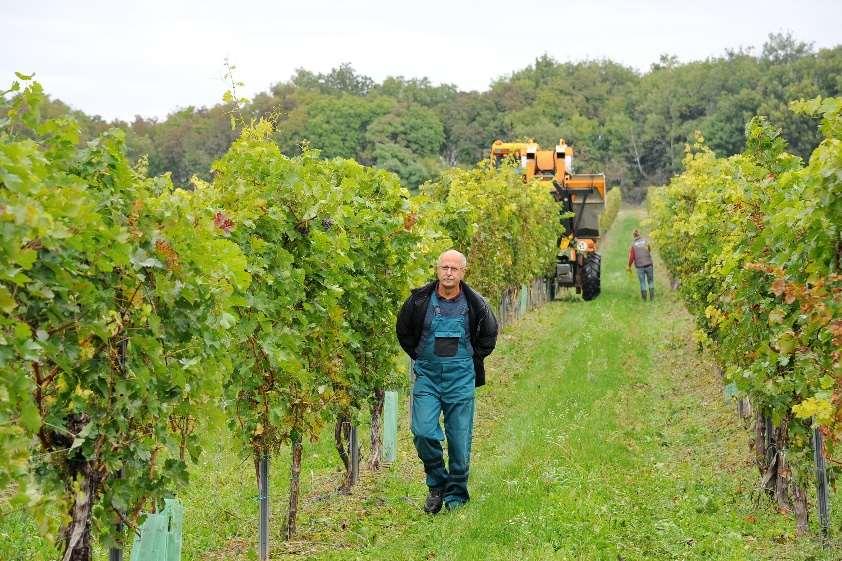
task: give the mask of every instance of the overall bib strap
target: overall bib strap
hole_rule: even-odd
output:
[[[438,295],[434,292],[431,299],[432,312],[431,333],[433,344],[433,355],[438,358],[451,358],[464,357],[466,350],[465,314],[461,313],[456,316],[447,316],[443,315]]]
[[[433,318],[431,329],[434,339],[433,352],[436,357],[454,357],[458,353],[460,340],[464,332],[464,325],[460,318],[443,317],[440,302],[435,292],[432,299],[433,311]]]

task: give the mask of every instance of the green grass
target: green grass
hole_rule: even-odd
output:
[[[412,447],[405,411],[401,412],[398,462],[376,475],[365,471],[350,497],[337,494],[338,463],[329,434],[306,450],[302,477],[303,493],[297,540],[285,543],[280,538],[286,498],[288,456],[278,456],[272,463],[272,555],[273,559],[359,560],[576,560],[741,560],[746,559],[839,560],[839,543],[824,551],[814,537],[795,539],[792,516],[780,515],[756,489],[757,473],[750,460],[748,437],[724,392],[713,364],[694,351],[691,320],[666,285],[663,270],[656,267],[658,293],[656,303],[640,302],[636,279],[625,273],[626,251],[631,229],[640,223],[639,212],[622,211],[603,250],[603,294],[589,304],[567,296],[529,314],[504,332],[488,365],[488,385],[479,390],[470,486],[473,499],[465,509],[432,517],[420,512],[425,494],[422,469]],[[187,508],[183,560],[254,559],[257,509],[253,464],[231,452],[227,434],[222,430],[207,437],[217,443],[192,470],[191,486],[179,493]],[[16,519],[12,542],[25,543],[26,520]],[[0,518],[0,533],[5,541],[11,524]],[[835,533],[840,533],[840,515],[834,514]]]
[[[27,561],[39,554],[49,551],[48,544],[37,535],[37,527],[25,513],[17,511],[0,518],[0,559],[7,561]]]

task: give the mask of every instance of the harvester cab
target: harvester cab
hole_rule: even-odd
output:
[[[573,150],[562,138],[553,150],[543,150],[533,141],[509,143],[497,140],[492,144],[491,159],[498,165],[506,158],[514,158],[518,161],[525,183],[529,184],[536,180],[551,192],[560,205],[560,219],[566,230],[559,240],[554,285],[560,287],[574,287],[584,300],[593,300],[600,292],[601,257],[597,252],[600,240],[599,219],[604,210],[606,182],[604,174],[574,174],[572,163]]]

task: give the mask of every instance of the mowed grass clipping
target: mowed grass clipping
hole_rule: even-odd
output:
[[[584,302],[570,293],[528,315],[501,334],[497,350],[488,362],[488,385],[479,390],[470,484],[472,501],[462,510],[428,517],[421,510],[426,490],[407,426],[406,392],[402,392],[398,462],[374,474],[364,469],[359,483],[348,497],[337,492],[340,477],[330,429],[319,442],[305,446],[298,538],[288,543],[281,539],[288,483],[288,453],[273,458],[271,469],[272,558],[327,560],[656,560],[840,560],[842,544],[836,541],[823,549],[816,538],[795,539],[793,518],[779,513],[756,488],[758,479],[748,448],[748,435],[723,391],[713,363],[694,348],[692,322],[667,284],[663,269],[656,263],[657,295],[654,303],[640,301],[636,278],[624,271],[631,230],[640,225],[641,212],[623,210],[603,247],[603,293],[593,302]],[[178,492],[186,507],[182,560],[254,560],[257,529],[256,485],[252,460],[235,454],[226,429],[217,422],[207,435],[210,450],[191,471],[191,486]],[[25,537],[26,519],[0,520],[5,559],[29,559],[39,540]],[[840,532],[839,509],[832,509],[834,531]]]

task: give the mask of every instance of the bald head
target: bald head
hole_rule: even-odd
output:
[[[451,249],[442,253],[438,258],[436,270],[440,294],[448,298],[458,294],[461,280],[464,278],[467,262],[466,257],[461,253],[455,250]]]
[[[452,260],[458,260],[458,265],[464,269],[467,265],[467,260],[464,254],[454,249],[449,249],[440,255],[437,261],[437,265],[441,265]]]

